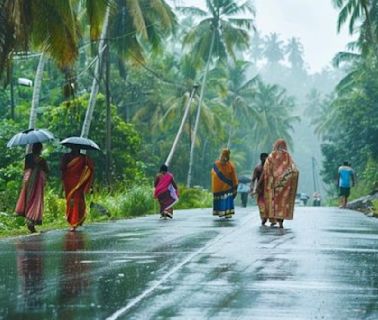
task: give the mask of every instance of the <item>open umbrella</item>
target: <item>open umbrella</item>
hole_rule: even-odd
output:
[[[8,141],[7,146],[8,148],[16,146],[32,144],[40,142],[41,143],[48,141],[55,139],[54,138],[53,134],[49,131],[45,129],[28,129],[15,135]]]
[[[74,136],[73,137],[69,137],[61,141],[60,144],[64,145],[64,146],[72,148],[73,147],[79,147],[80,149],[93,150],[100,150],[99,146],[92,140],[87,138]]]

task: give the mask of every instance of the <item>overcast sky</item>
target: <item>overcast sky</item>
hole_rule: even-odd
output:
[[[278,32],[283,40],[294,36],[300,38],[304,47],[305,61],[312,72],[316,72],[327,66],[336,53],[345,49],[345,45],[351,40],[345,29],[341,34],[337,34],[336,29],[337,13],[332,4],[332,0],[252,0],[256,9],[256,27],[261,33],[266,34],[273,32]],[[176,4],[198,6],[204,8],[205,0],[176,0]],[[245,1],[238,1],[241,3]]]

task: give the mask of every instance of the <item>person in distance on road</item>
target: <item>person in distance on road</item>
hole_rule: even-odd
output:
[[[338,182],[340,201],[340,208],[346,208],[347,204],[347,201],[350,194],[350,189],[355,183],[354,171],[353,170],[348,162],[349,161],[344,161],[343,165],[339,167],[338,172]]]

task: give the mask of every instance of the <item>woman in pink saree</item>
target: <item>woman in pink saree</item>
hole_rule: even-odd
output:
[[[175,182],[172,173],[168,172],[168,168],[166,165],[162,165],[158,174],[155,179],[154,185],[155,189],[154,193],[154,197],[158,199],[160,207],[161,218],[167,217],[173,219],[173,207],[178,201],[178,188]]]
[[[43,148],[41,143],[35,143],[32,147],[32,153],[26,155],[25,160],[23,183],[22,187],[16,207],[16,213],[21,216],[25,217],[26,223],[29,230],[32,234],[36,232],[35,225],[41,225],[44,206],[44,188],[46,179],[46,175],[48,172],[47,162],[40,156]]]

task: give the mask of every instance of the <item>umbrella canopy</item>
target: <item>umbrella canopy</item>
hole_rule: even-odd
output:
[[[45,129],[28,129],[15,135],[8,141],[7,146],[8,147],[9,147],[32,144],[40,142],[41,143],[48,141],[55,139],[54,138],[53,134],[49,131]]]
[[[249,183],[253,180],[251,178],[245,175],[243,175],[239,177],[238,180],[240,183]]]
[[[79,147],[80,149],[93,150],[100,150],[99,146],[92,140],[87,138],[72,136],[74,137],[69,137],[61,141],[60,144],[64,145],[64,146],[72,148],[73,147]]]

